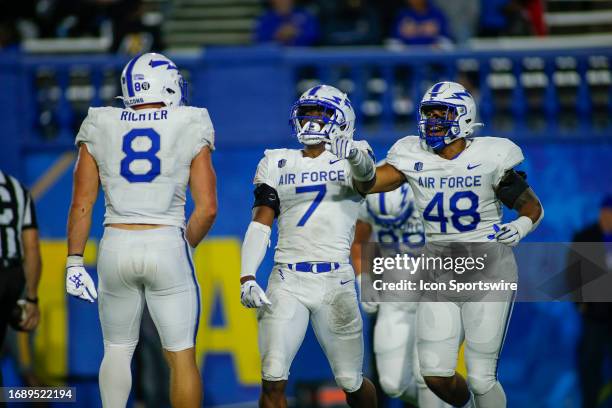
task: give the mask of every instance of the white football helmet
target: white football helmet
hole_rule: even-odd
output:
[[[369,215],[376,223],[382,227],[390,229],[400,229],[404,227],[408,219],[412,214],[414,210],[414,204],[409,195],[409,186],[405,183],[398,188],[392,191],[384,193],[372,194],[366,196],[366,207]]]
[[[304,92],[291,108],[290,121],[293,135],[304,145],[315,145],[324,141],[329,141],[338,136],[344,136],[352,138],[355,128],[355,114],[351,103],[347,95],[336,88],[328,85],[318,85]]]
[[[470,137],[473,133],[475,128],[484,124],[475,122],[476,116],[476,106],[473,98],[469,92],[459,83],[445,81],[434,84],[424,95],[419,106],[419,118],[418,127],[421,140],[435,151],[439,151],[457,138]],[[440,109],[446,112],[444,118],[432,117],[433,109]]]
[[[129,61],[123,70],[121,76],[122,98],[126,107],[131,107],[137,105],[153,103],[164,103],[167,107],[186,105],[186,84],[176,65],[169,59],[163,55],[155,53],[148,53],[136,57]]]

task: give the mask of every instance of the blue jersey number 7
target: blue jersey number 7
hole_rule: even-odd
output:
[[[311,216],[319,205],[323,199],[326,193],[326,184],[319,184],[321,185],[300,186],[296,187],[296,194],[309,193],[314,192],[318,192],[310,206],[298,222],[297,226],[304,226],[307,221]]]

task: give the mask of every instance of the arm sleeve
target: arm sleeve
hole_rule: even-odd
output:
[[[357,153],[354,157],[347,160],[345,167],[348,175],[347,180],[347,185],[353,186],[353,178],[358,181],[370,181],[375,175],[375,171],[376,167],[375,162],[375,157],[372,149],[368,143],[362,140],[363,141],[355,141],[353,145],[357,148]]]
[[[29,191],[24,189],[26,200],[24,211],[22,226],[22,229],[30,229],[28,228],[38,229],[37,221],[34,203]]]
[[[211,152],[215,150],[214,141],[215,143],[215,134],[212,122],[207,109],[198,109],[198,111],[194,118],[193,124],[194,128],[192,131],[196,139],[194,150],[192,153],[192,159],[200,152],[203,147],[207,146],[210,148]]]
[[[271,232],[271,228],[269,226],[253,221],[249,225],[245,235],[241,251],[241,278],[247,276],[255,276],[258,269],[265,255],[268,245]]]

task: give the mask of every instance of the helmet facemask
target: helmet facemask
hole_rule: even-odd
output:
[[[442,103],[438,101],[433,101],[429,103],[422,103],[419,112],[419,133],[422,140],[435,151],[439,151],[461,135],[460,124],[458,118],[466,113],[466,108],[461,105]]]
[[[163,90],[169,94],[168,101],[166,104],[167,106],[171,105],[176,106],[183,106],[188,105],[188,83],[179,72],[178,75],[177,84],[179,89],[177,90],[168,87]],[[177,91],[178,91],[179,95],[177,95]]]
[[[302,99],[295,103],[292,108],[290,122],[293,133],[303,145],[314,145],[331,140],[332,136],[341,134],[348,126],[343,112],[331,103],[315,99],[310,100],[306,99]]]

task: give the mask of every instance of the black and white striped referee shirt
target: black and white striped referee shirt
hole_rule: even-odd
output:
[[[35,210],[33,201],[29,193],[20,182],[0,170],[0,267],[9,262],[21,262],[23,258],[23,251],[21,234],[24,229],[31,228],[37,228]]]

